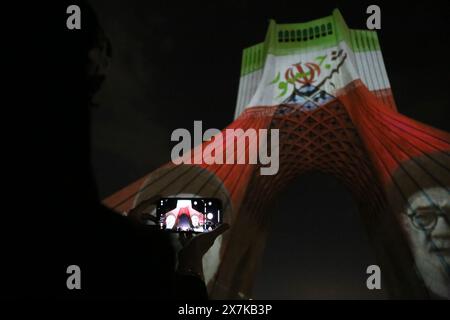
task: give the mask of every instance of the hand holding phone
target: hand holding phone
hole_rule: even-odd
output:
[[[228,229],[229,225],[223,222],[222,206],[220,200],[215,198],[161,198],[158,196],[154,196],[141,202],[127,214],[131,219],[137,222],[146,224],[150,221],[156,224],[156,228],[163,230],[179,233],[179,239],[182,245],[182,249],[178,253],[178,267],[177,271],[182,274],[189,274],[196,275],[203,280],[203,272],[202,259],[205,253],[210,249],[217,237]],[[156,206],[156,217],[150,214],[145,212],[149,207]],[[194,236],[194,232],[199,234]]]

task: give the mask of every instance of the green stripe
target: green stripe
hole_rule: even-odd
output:
[[[277,24],[274,20],[270,20],[268,31],[264,42],[244,49],[243,54],[241,72],[241,76],[248,74],[260,69],[264,66],[265,60],[268,53],[278,56],[324,49],[337,46],[339,42],[345,41],[350,48],[355,52],[364,52],[372,50],[380,50],[379,40],[375,31],[359,30],[353,30],[348,28],[339,10],[335,8],[332,15],[322,18],[303,23]]]
[[[249,47],[243,50],[243,61],[241,69],[241,75],[248,74],[260,69],[264,66],[265,59],[264,50],[264,43],[260,43],[251,47]]]

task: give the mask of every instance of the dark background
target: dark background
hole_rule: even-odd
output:
[[[448,91],[449,73],[450,10],[448,1],[422,1],[418,3],[391,1],[273,1],[269,4],[246,1],[209,2],[199,5],[186,1],[182,5],[171,2],[90,0],[112,44],[113,56],[110,71],[103,88],[96,98],[99,107],[93,110],[92,137],[94,169],[101,197],[106,197],[170,160],[171,141],[170,135],[174,129],[181,127],[192,130],[194,120],[203,120],[203,128],[223,128],[232,121],[238,90],[242,48],[264,41],[269,19],[273,17],[278,23],[301,22],[330,15],[334,8],[339,8],[350,28],[365,28],[367,5],[378,4],[381,8],[382,29],[378,31],[386,67],[399,111],[408,116],[449,132],[450,97]],[[333,178],[312,172],[293,182],[277,202],[273,227],[262,263],[255,282],[254,298],[335,298],[339,299],[354,298],[378,299],[388,297],[384,290],[372,291],[366,290],[366,267],[376,261],[351,196],[343,186]],[[301,203],[301,211],[293,210],[295,203]],[[302,225],[300,231],[293,226]],[[294,218],[297,223],[288,223]]]

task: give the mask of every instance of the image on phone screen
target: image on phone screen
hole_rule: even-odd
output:
[[[218,227],[223,222],[222,215],[221,200],[214,198],[162,198],[158,201],[157,208],[157,213],[158,225],[160,229],[177,232],[195,232],[199,233],[211,231]]]

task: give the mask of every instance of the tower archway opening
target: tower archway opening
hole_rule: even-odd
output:
[[[276,198],[274,206],[270,208],[272,220],[261,263],[256,274],[252,297],[256,299],[387,299],[387,293],[383,286],[381,290],[369,290],[366,286],[367,275],[366,270],[368,266],[377,263],[374,251],[351,193],[334,177],[316,172],[311,172],[293,180]]]

